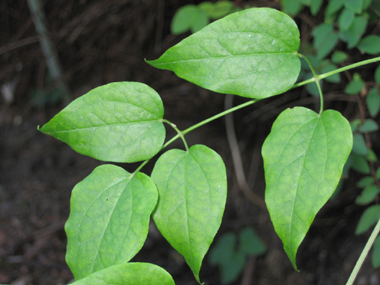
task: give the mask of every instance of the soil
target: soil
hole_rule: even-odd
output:
[[[23,0],[1,0],[0,7],[0,80],[3,95],[0,100],[0,283],[17,285],[42,284],[66,284],[74,279],[65,261],[66,239],[64,225],[69,215],[71,189],[97,166],[103,163],[77,153],[66,145],[37,131],[37,126],[42,126],[65,106],[54,90],[28,7]],[[225,96],[202,89],[177,77],[171,72],[157,70],[145,63],[144,59],[156,59],[167,49],[189,34],[175,36],[170,34],[170,22],[175,12],[183,5],[200,1],[156,0],[78,0],[43,0],[43,4],[53,43],[57,50],[64,73],[64,78],[71,90],[73,100],[95,87],[114,81],[135,81],[148,84],[161,95],[165,108],[165,118],[175,123],[179,129],[184,129],[224,110]],[[228,200],[222,224],[216,240],[225,232],[237,232],[246,226],[253,227],[268,249],[263,256],[249,258],[243,273],[233,284],[287,284],[291,285],[314,284],[345,284],[370,234],[354,235],[355,228],[364,208],[353,204],[359,190],[354,186],[360,175],[351,173],[337,197],[326,204],[317,216],[298,253],[297,262],[300,272],[293,269],[282,248],[282,244],[275,233],[267,211],[251,200],[239,189],[228,144],[224,119],[218,119],[186,135],[188,145],[205,144],[218,152],[224,160],[228,171]],[[265,184],[260,149],[275,118],[285,108],[297,105],[318,108],[318,100],[311,97],[300,88],[242,110],[234,115],[236,133],[250,190],[258,196],[256,202],[264,199]],[[155,263],[171,273],[177,284],[189,285],[196,284],[194,277],[182,258],[159,234],[152,223],[146,244],[133,260]],[[342,94],[347,78],[341,84],[325,85],[326,107],[339,110],[350,120],[358,116],[359,112],[355,99]],[[323,21],[323,14],[313,18],[306,10],[296,20],[300,26],[302,39],[311,40],[311,27]],[[380,284],[380,272],[372,267],[368,257],[355,284]],[[206,254],[201,272],[201,280],[210,285],[221,283],[218,268],[210,265]],[[278,1],[235,1],[240,5],[261,6],[279,8]],[[375,152],[380,144],[378,133],[371,136]],[[362,78],[371,78],[374,69],[362,69]],[[353,62],[362,58],[357,51],[350,55]],[[149,175],[153,165],[152,161],[142,170]],[[121,165],[132,172],[137,164]],[[235,97],[234,104],[245,103],[246,99]],[[171,147],[182,148],[182,142],[176,141]],[[167,138],[174,136],[172,130],[167,129]],[[10,92],[4,95],[6,86]]]

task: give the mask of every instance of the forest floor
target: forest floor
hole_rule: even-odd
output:
[[[24,285],[35,284],[67,284],[74,278],[65,262],[66,238],[64,226],[70,212],[70,197],[72,188],[102,162],[79,154],[66,145],[37,131],[37,126],[42,126],[64,107],[49,81],[47,67],[27,5],[24,0],[1,0],[0,8],[0,86],[14,86],[8,97],[0,96],[0,284]],[[161,95],[165,108],[165,118],[176,124],[179,129],[184,129],[224,110],[225,96],[200,88],[177,77],[171,72],[157,70],[145,63],[144,59],[156,59],[167,49],[180,41],[185,35],[175,36],[170,34],[170,22],[176,10],[185,4],[197,1],[161,0],[111,0],[107,1],[69,0],[44,0],[44,7],[53,41],[57,49],[64,73],[74,99],[103,84],[118,81],[135,81],[144,83],[155,89]],[[253,227],[268,249],[265,255],[249,259],[242,275],[234,284],[258,284],[262,285],[345,284],[369,235],[355,236],[354,231],[363,209],[353,203],[359,191],[354,186],[357,178],[353,173],[345,183],[343,190],[320,211],[299,250],[297,261],[300,273],[293,269],[271,224],[267,210],[257,205],[264,200],[265,186],[261,153],[261,146],[276,116],[287,107],[302,105],[315,109],[319,101],[309,97],[303,89],[297,89],[278,97],[261,102],[234,114],[235,126],[249,187],[260,198],[253,202],[239,189],[228,144],[224,119],[217,120],[186,135],[189,145],[204,144],[218,152],[224,160],[228,171],[228,200],[222,224],[216,240],[225,232],[237,232],[245,227]],[[159,234],[152,224],[146,244],[133,260],[155,263],[173,275],[177,285],[196,285],[192,274],[182,258]],[[201,279],[206,285],[220,284],[220,273],[217,268],[210,265],[206,254],[201,272]],[[356,284],[380,284],[380,272],[372,267],[367,259]],[[356,105],[343,100],[336,103],[327,103],[328,107],[340,110],[348,117],[355,113]],[[278,1],[245,1],[241,4],[279,8]],[[142,170],[149,175],[154,164],[150,163]],[[121,165],[132,172],[137,165],[133,165]],[[235,98],[234,104],[245,102],[244,98]],[[178,140],[171,147],[184,148]],[[166,137],[171,138],[174,134],[168,128]],[[343,90],[342,85],[336,85],[334,90]]]

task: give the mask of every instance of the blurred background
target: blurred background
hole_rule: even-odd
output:
[[[173,17],[180,8],[188,4],[197,5],[203,1],[155,0],[40,0],[41,8],[45,15],[43,32],[49,43],[41,39],[30,2],[23,0],[0,0],[0,276],[0,283],[17,285],[38,284],[67,284],[74,279],[65,262],[66,238],[64,226],[70,211],[70,197],[72,188],[102,162],[79,154],[66,145],[37,131],[37,126],[42,126],[71,101],[98,86],[117,81],[135,81],[147,84],[159,93],[165,105],[165,118],[176,124],[182,130],[224,110],[226,106],[236,105],[248,101],[235,96],[233,102],[222,95],[200,88],[177,77],[172,72],[158,70],[145,63],[144,59],[156,59],[166,50],[191,34],[191,30],[172,34],[171,27]],[[268,213],[263,203],[265,186],[261,153],[261,146],[276,116],[286,108],[297,105],[319,110],[319,101],[311,87],[301,87],[255,104],[234,114],[227,125],[224,118],[212,122],[186,135],[189,145],[204,144],[218,152],[224,160],[228,171],[228,198],[223,223],[210,249],[223,251],[223,247],[214,246],[226,234],[238,235],[243,229],[250,228],[265,248],[259,255],[247,254],[242,265],[232,273],[221,272],[234,267],[233,259],[228,267],[213,263],[208,253],[204,260],[200,276],[204,284],[222,284],[221,274],[233,274],[229,281],[223,278],[225,284],[345,284],[370,233],[355,235],[356,226],[366,206],[354,202],[363,190],[355,184],[366,175],[373,175],[378,184],[375,171],[379,165],[376,155],[380,150],[377,130],[363,134],[367,148],[372,151],[376,159],[368,159],[369,173],[355,169],[348,170],[336,194],[318,214],[297,255],[297,262],[300,272],[294,271],[271,224]],[[366,25],[357,43],[350,42],[350,26],[345,29],[338,16],[329,19],[326,11],[332,1],[320,1],[320,7],[311,11],[311,1],[239,1],[231,1],[234,8],[267,7],[283,10],[293,16],[301,31],[301,49],[321,70],[329,64],[339,67],[378,55],[376,47],[371,53],[359,40],[369,35],[380,35],[379,2],[372,1],[353,17],[367,17]],[[380,87],[374,76],[378,63],[340,74],[338,81],[324,81],[325,107],[338,110],[351,122],[358,118],[363,123],[367,117],[378,123],[377,113],[368,110],[366,97],[371,89]],[[153,222],[146,244],[133,260],[155,263],[170,272],[177,284],[189,285],[197,283],[182,257],[160,236]],[[360,273],[356,284],[380,284],[380,272],[374,268],[368,257]],[[325,38],[316,43],[316,28],[324,23],[330,23],[337,38]],[[241,152],[241,167],[234,165],[230,147]],[[347,56],[342,60],[335,60],[332,56],[338,50]],[[52,48],[54,59],[46,57],[46,44]],[[54,75],[50,65],[55,60],[58,67],[58,77]],[[142,171],[150,175],[154,159]],[[364,83],[354,90],[346,87],[359,81]],[[306,79],[310,71],[304,66],[301,76]],[[169,147],[183,148],[182,142],[177,141]],[[133,172],[137,165],[120,165]],[[167,129],[168,140],[174,135],[172,129]],[[245,182],[235,178],[244,172]],[[375,205],[378,201],[376,197],[369,202]],[[332,47],[326,47],[330,41],[336,42]],[[340,7],[333,14],[347,8]],[[232,250],[240,245],[229,245]]]

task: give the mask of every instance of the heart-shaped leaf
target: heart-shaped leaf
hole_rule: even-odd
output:
[[[68,239],[66,261],[77,280],[87,276],[92,273],[116,264],[128,262],[142,247],[148,234],[150,215],[156,205],[158,194],[155,186],[151,178],[142,173],[131,174],[118,166],[110,165],[103,165],[98,167],[87,177],[75,186],[72,193],[70,215],[65,227]]]
[[[125,264],[115,265],[99,271],[92,274],[80,280],[71,284],[74,285],[129,285],[133,284],[140,285],[153,285],[157,284],[164,285],[175,285],[174,281],[168,272],[161,268],[153,264],[145,263],[127,263]]]
[[[339,112],[331,110],[324,111],[321,115],[302,107],[297,107],[293,109],[288,109],[281,113],[274,123],[271,132],[264,143],[262,150],[264,162],[266,186],[265,199],[275,230],[283,242],[285,250],[295,269],[297,269],[295,259],[298,248],[305,236],[316,214],[332,195],[340,179],[344,165],[350,153],[352,146],[352,135],[350,124]]]
[[[155,91],[145,84],[133,82],[119,82],[106,85],[96,88],[75,100],[40,129],[43,133],[48,134],[68,144],[79,153],[90,156],[103,161],[124,162],[134,162],[146,160],[155,155],[161,148],[165,138],[165,129],[162,122],[164,111],[161,99]]]
[[[220,156],[208,147],[201,145],[195,145],[190,148],[188,152],[176,149],[168,151],[161,156],[156,163],[151,176],[159,191],[159,201],[153,216],[155,222],[160,232],[177,251],[184,256],[185,260],[192,270],[196,279],[199,283],[199,273],[202,261],[216,233],[220,226],[225,205],[227,187],[225,166]]]
[[[157,68],[174,71],[178,76],[207,89],[221,93],[233,94],[251,98],[264,98],[282,93],[290,88],[297,79],[300,69],[300,61],[297,53],[300,42],[298,29],[294,21],[287,15],[274,9],[264,8],[253,8],[231,14],[209,25],[200,31],[192,35],[168,50],[157,60],[147,62]]]

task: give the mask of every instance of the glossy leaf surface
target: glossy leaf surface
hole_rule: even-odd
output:
[[[295,269],[296,263],[295,259],[297,250],[305,236],[316,214],[332,195],[337,186],[342,173],[343,167],[350,153],[352,146],[352,135],[349,123],[340,113],[332,110],[325,111],[320,115],[308,109],[301,107],[297,107],[293,109],[288,109],[281,113],[274,123],[271,132],[264,143],[262,150],[264,161],[266,188],[265,199],[275,230],[283,242],[285,250]]]
[[[125,264],[115,265],[94,273],[76,282],[72,283],[72,285],[129,285],[133,284],[136,285],[153,285],[157,284],[164,285],[175,285],[174,281],[170,275],[170,274],[160,267],[153,264],[145,263],[127,263]]]
[[[201,145],[195,145],[190,148],[188,152],[176,149],[168,151],[161,156],[156,163],[151,176],[159,192],[159,201],[153,217],[158,229],[167,240],[185,259],[199,283],[199,273],[202,261],[220,225],[225,206],[227,185],[226,180],[226,169],[220,156],[208,147]]]
[[[282,93],[290,88],[296,82],[300,69],[300,61],[297,54],[300,42],[298,29],[294,21],[284,13],[268,8],[254,8],[234,13],[212,23],[200,31],[190,36],[168,50],[159,59],[147,62],[157,68],[174,71],[178,76],[207,89],[221,93],[233,94],[251,98],[264,98]]]
[[[110,165],[103,165],[98,167],[87,177],[75,186],[72,193],[70,215],[65,227],[68,239],[66,260],[76,279],[80,279],[109,266],[127,262],[142,248],[148,233],[150,215],[156,205],[158,194],[155,186],[151,178],[141,173],[131,174],[118,166]]]
[[[160,97],[155,91],[145,84],[133,82],[119,82],[106,85],[96,88],[75,100],[71,103],[40,129],[43,133],[48,134],[66,143],[76,151],[103,161],[124,162],[135,162],[148,159],[155,155],[161,148],[165,137],[165,129],[161,121],[164,113],[163,104]]]

